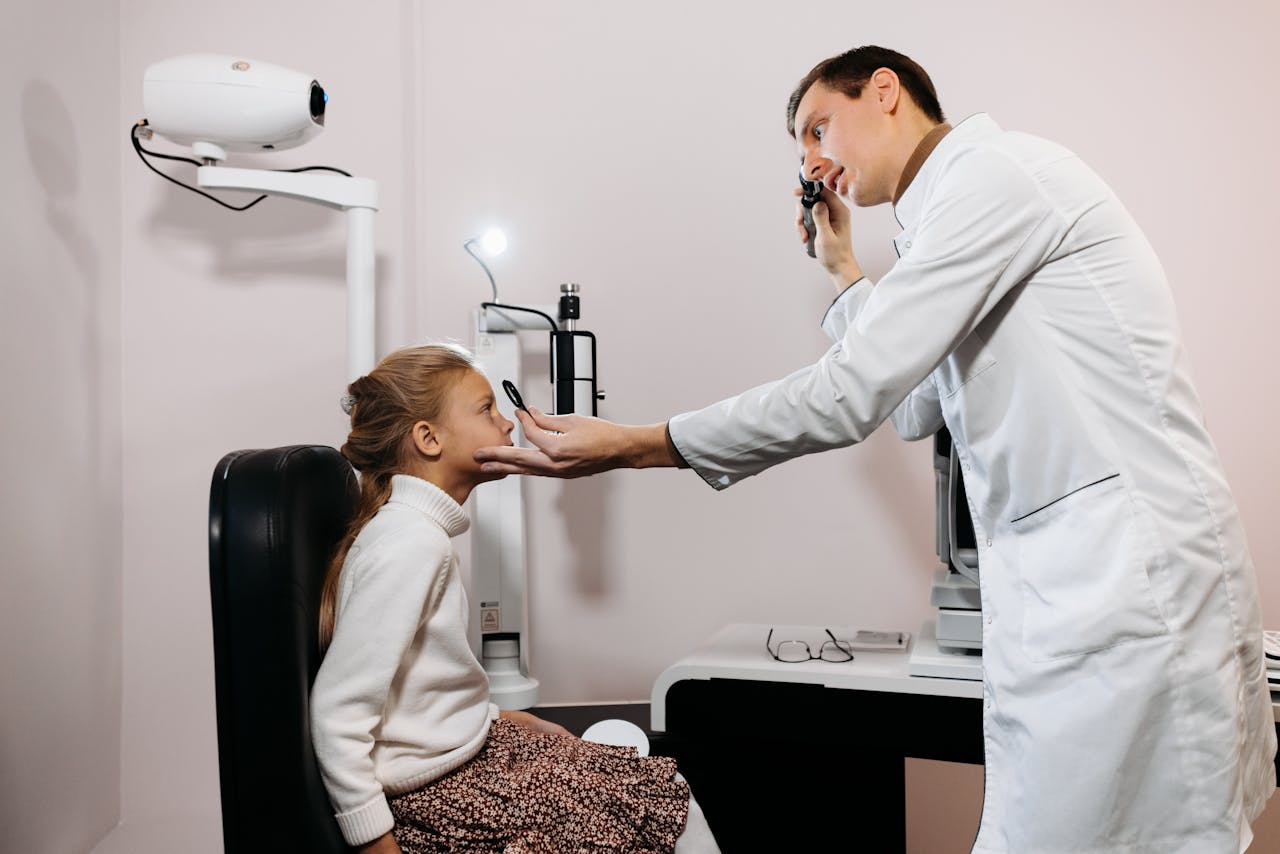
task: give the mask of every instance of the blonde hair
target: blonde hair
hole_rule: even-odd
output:
[[[356,512],[326,571],[319,611],[319,638],[321,651],[327,649],[334,632],[340,575],[349,549],[362,528],[369,523],[390,497],[392,476],[402,470],[412,425],[419,421],[434,421],[441,418],[449,390],[469,371],[478,370],[474,357],[464,348],[451,344],[433,344],[397,350],[383,359],[373,371],[349,384],[345,406],[349,405],[351,431],[340,452],[360,474],[361,493]]]

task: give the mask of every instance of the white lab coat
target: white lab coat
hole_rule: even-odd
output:
[[[1241,523],[1192,386],[1166,277],[1146,239],[1109,188],[1071,152],[1039,138],[1003,131],[984,114],[960,122],[933,151],[896,206],[899,260],[878,285],[859,281],[836,301],[822,324],[836,343],[818,362],[783,379],[670,421],[672,442],[705,480],[720,489],[788,458],[860,442],[888,417],[907,439],[924,438],[946,422],[963,469],[980,551],[983,611],[986,792],[976,852],[1236,853],[1249,843],[1250,826],[1274,788],[1276,740],[1265,673],[1256,583]]]

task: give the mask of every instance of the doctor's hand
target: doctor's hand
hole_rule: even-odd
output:
[[[477,449],[475,456],[485,473],[530,474],[567,478],[574,478],[625,467],[639,468],[678,465],[667,444],[665,423],[640,426],[621,425],[598,418],[578,415],[547,415],[531,406],[528,411],[515,411],[525,436],[534,448],[494,446]]]
[[[821,198],[812,210],[816,230],[815,249],[817,258],[831,277],[838,294],[863,276],[852,247],[850,214],[848,208],[830,190],[823,188]],[[796,226],[801,242],[806,243],[808,238],[803,219],[804,209],[798,200],[796,206]],[[802,195],[801,189],[796,187],[795,195]]]

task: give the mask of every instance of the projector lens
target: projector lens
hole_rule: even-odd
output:
[[[313,81],[311,85],[310,98],[310,111],[312,119],[323,126],[327,99],[324,89],[317,82]]]

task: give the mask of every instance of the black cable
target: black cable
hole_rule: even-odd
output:
[[[145,154],[165,159],[174,160],[190,163],[198,167],[204,165],[199,162],[190,158],[168,155],[143,149],[138,139],[137,131],[146,125],[141,122],[131,127],[130,134],[133,146],[139,157],[146,166],[158,175],[175,184],[198,194],[224,207],[234,211],[243,211],[252,207],[268,197],[265,193],[243,206],[234,206],[202,190],[182,182],[158,169],[146,159]]]
[[[183,182],[161,171],[148,161],[144,155],[170,160],[188,163],[197,167],[206,165],[191,158],[166,154],[143,148],[138,138],[137,131],[147,126],[146,120],[142,119],[131,128],[130,135],[133,146],[140,159],[150,169],[162,178],[211,200],[226,208],[236,211],[244,211],[264,200],[268,194],[261,195],[252,201],[242,206],[232,205],[204,191]],[[312,171],[325,171],[337,173],[352,178],[350,173],[336,167],[322,166],[308,166],[288,169],[269,170],[274,171],[296,173]]]
[[[326,166],[308,166],[289,169],[284,169],[270,170],[273,171],[290,172],[294,173],[312,171],[327,171],[337,173],[349,177],[353,176],[349,173],[339,168]]]
[[[480,307],[488,309],[521,311],[538,315],[545,319],[550,325],[553,331],[558,331],[559,327],[556,321],[549,315],[537,309],[494,302],[482,302]]]

